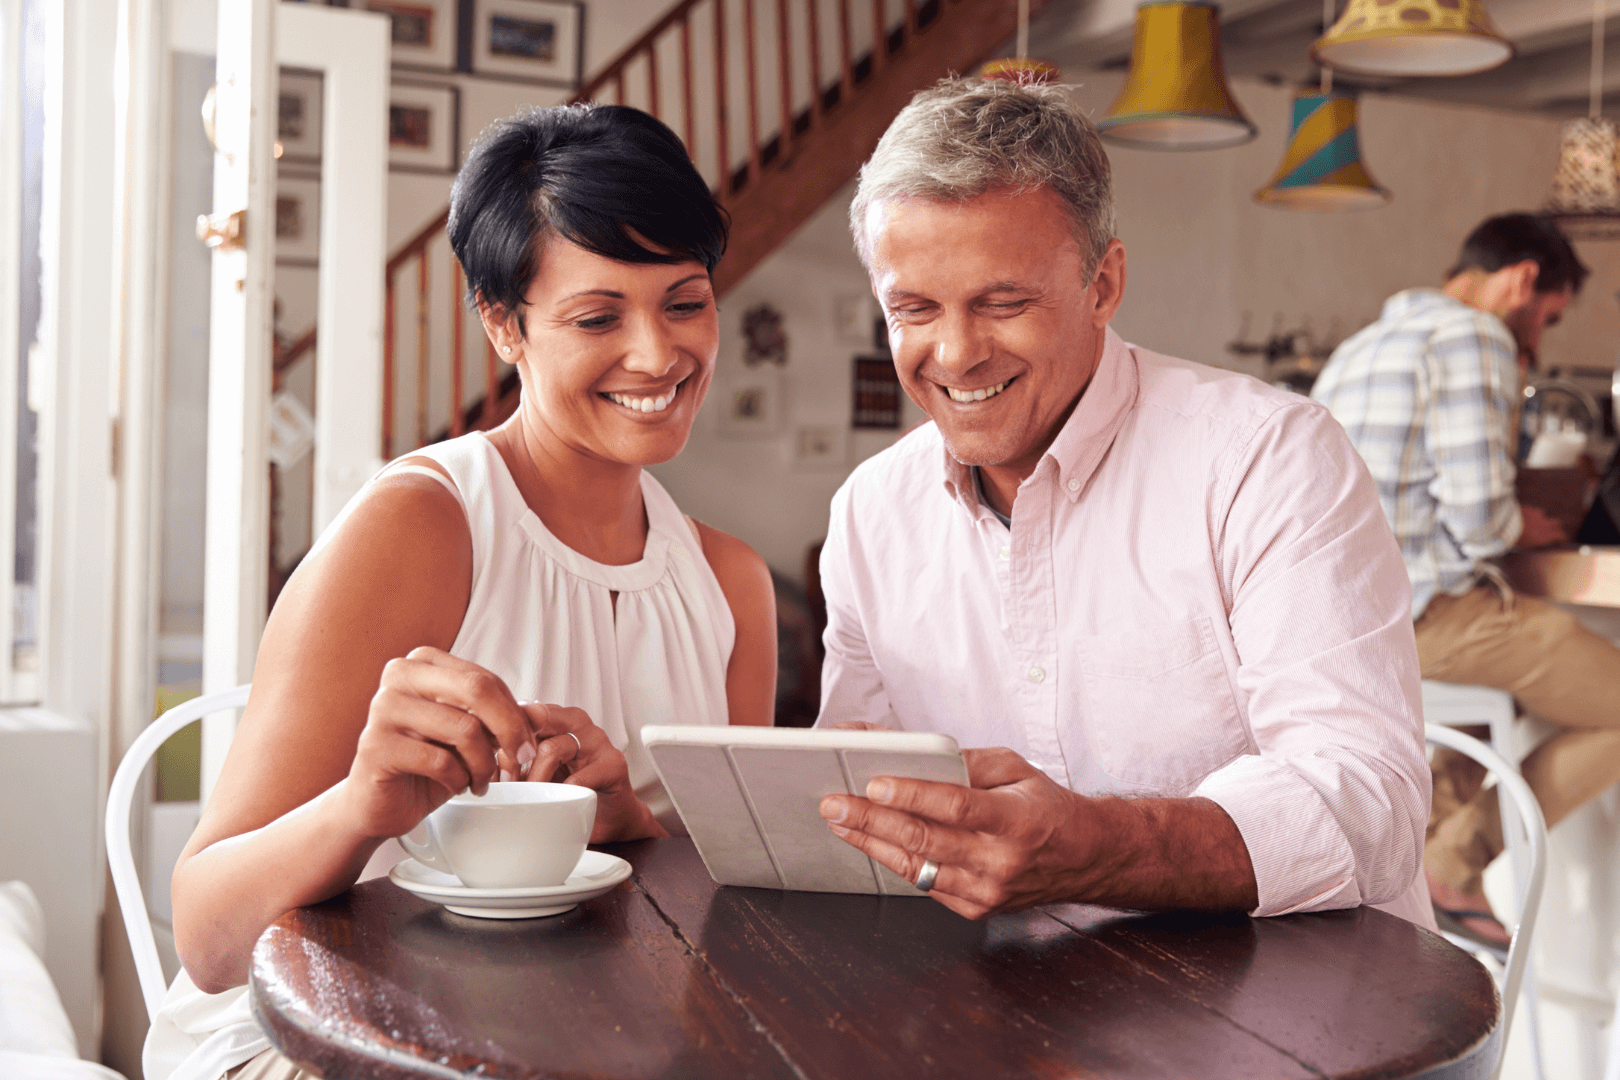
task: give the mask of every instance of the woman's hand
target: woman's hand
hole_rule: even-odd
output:
[[[354,827],[365,837],[384,838],[402,835],[455,794],[469,790],[482,794],[503,769],[521,776],[538,757],[531,717],[518,705],[506,684],[490,671],[435,648],[421,647],[386,663],[341,794]]]
[[[595,789],[598,797],[595,823],[590,840],[594,843],[624,841],[669,835],[632,789],[625,755],[612,745],[607,735],[582,709],[527,701],[521,705],[540,740],[538,754],[526,778],[531,781],[559,781]],[[557,775],[566,768],[566,776]]]

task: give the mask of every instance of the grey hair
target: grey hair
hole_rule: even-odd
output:
[[[849,212],[857,253],[865,266],[870,264],[871,240],[866,234],[866,213],[875,202],[917,197],[962,202],[995,189],[1021,193],[1045,187],[1058,197],[1070,219],[1074,236],[1084,254],[1087,278],[1093,274],[1115,232],[1110,164],[1095,127],[1060,85],[1018,85],[1002,79],[951,78],[916,94],[885,132],[873,154],[860,171],[857,191]]]

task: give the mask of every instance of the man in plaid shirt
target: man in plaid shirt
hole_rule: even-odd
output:
[[[1490,217],[1469,235],[1443,289],[1410,289],[1388,299],[1379,320],[1340,344],[1311,391],[1343,425],[1374,478],[1411,578],[1417,648],[1424,678],[1509,690],[1525,710],[1562,727],[1524,760],[1521,769],[1551,825],[1620,778],[1620,651],[1552,604],[1514,594],[1491,561],[1514,545],[1535,547],[1568,540],[1561,527],[1537,508],[1518,504],[1513,487],[1520,358],[1533,359],[1542,331],[1558,320],[1589,272],[1551,222],[1528,213]],[[1483,769],[1455,752],[1439,750],[1433,762],[1434,797],[1424,858],[1429,887],[1440,924],[1505,946],[1508,934],[1491,913],[1482,888],[1482,871],[1504,848],[1495,791],[1482,791]]]

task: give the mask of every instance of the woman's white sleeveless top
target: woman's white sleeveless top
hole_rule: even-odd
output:
[[[451,479],[426,466],[392,463],[378,477],[406,471],[432,476],[450,490],[464,509],[471,537],[472,575],[468,607],[451,652],[502,677],[518,699],[582,708],[625,754],[634,790],[672,834],[685,832],[638,736],[643,724],[725,724],[729,718],[725,678],[736,632],[731,610],[690,524],[661,485],[643,470],[640,481],[649,532],[641,561],[621,567],[594,562],[561,543],[529,508],[494,445],[476,433],[414,451],[407,457],[432,459]],[[148,1080],[214,1080],[269,1046],[248,1011],[244,986],[213,996],[197,990],[182,969],[151,1026],[143,1056]],[[312,555],[328,542],[364,495],[364,490],[344,508],[311,549]],[[374,857],[367,876],[386,868]]]
[[[640,480],[649,533],[641,561],[619,566],[596,563],[561,543],[528,506],[494,445],[477,433],[415,451],[411,456],[430,458],[445,469],[465,510],[472,539],[472,583],[466,615],[451,652],[500,676],[519,699],[582,708],[626,755],[635,791],[671,832],[684,832],[637,733],[644,724],[727,724],[726,672],[736,633],[730,608],[692,527],[662,486],[644,470]],[[441,478],[426,467],[403,466]]]

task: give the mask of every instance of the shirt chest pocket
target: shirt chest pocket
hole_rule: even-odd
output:
[[[1115,779],[1168,794],[1179,793],[1247,749],[1248,741],[1211,620],[1206,616],[1192,621],[1143,627],[1083,641],[1079,659],[1088,698],[1087,727],[1089,741],[1101,770]]]

